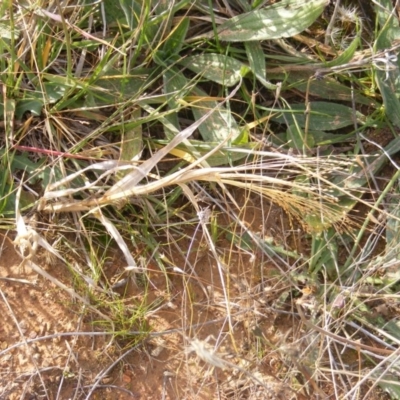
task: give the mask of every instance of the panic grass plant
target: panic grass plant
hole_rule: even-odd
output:
[[[385,203],[391,189],[396,193],[397,172],[377,199],[371,192],[371,182],[389,160],[397,168],[393,157],[399,150],[398,138],[377,145],[371,153],[362,152],[362,142],[369,130],[389,126],[394,132],[399,126],[397,39],[400,28],[389,0],[373,1],[377,32],[367,32],[363,19],[338,1],[333,15],[328,15],[326,0],[286,0],[269,5],[259,2],[227,1],[223,10],[211,2],[174,1],[170,2],[106,0],[91,4],[86,1],[33,1],[17,4],[5,0],[0,7],[0,57],[2,92],[3,139],[0,211],[5,217],[2,227],[14,217],[18,235],[15,243],[33,257],[39,245],[63,260],[63,256],[51,246],[36,224],[23,219],[22,213],[28,211],[50,221],[53,234],[73,220],[89,268],[71,267],[75,277],[88,285],[92,303],[59,281],[57,285],[90,308],[121,337],[149,334],[145,320],[151,309],[144,299],[128,306],[123,299],[115,298],[111,281],[103,288],[111,299],[97,294],[103,271],[93,238],[106,236],[107,247],[115,241],[125,258],[127,272],[143,278],[144,286],[151,284],[149,265],[154,261],[170,289],[169,270],[185,279],[191,311],[194,307],[188,281],[198,273],[188,258],[197,241],[193,238],[188,249],[180,247],[187,229],[197,226],[216,265],[232,342],[235,322],[229,262],[236,247],[253,261],[259,253],[277,267],[278,275],[273,303],[274,312],[291,312],[297,327],[286,341],[278,346],[264,341],[290,366],[281,381],[291,381],[293,392],[307,386],[321,396],[328,381],[336,395],[361,390],[361,383],[373,381],[394,394],[397,386],[383,376],[392,372],[396,348],[385,324],[391,322],[392,333],[398,333],[393,321],[380,321],[379,330],[372,333],[366,315],[367,300],[361,295],[366,285],[372,286],[375,296],[395,298],[395,278],[385,272],[379,284],[376,271],[393,265],[398,214],[392,202]],[[268,228],[263,221],[260,233],[249,228],[244,221],[245,207],[237,201],[237,193],[264,198],[284,210],[292,228],[299,225],[307,253],[269,243],[262,233]],[[369,361],[364,371],[347,370],[341,351],[344,345],[359,352],[358,362]],[[385,228],[381,218],[386,218],[390,246],[384,255],[375,253],[379,235]],[[376,340],[378,350],[359,345],[348,333],[350,328]],[[174,246],[186,259],[190,274],[179,267],[165,250]],[[220,238],[230,241],[230,255],[223,257],[218,246]],[[357,204],[367,207],[366,217],[355,217]],[[227,228],[216,223],[219,212],[228,218]],[[250,286],[247,291],[261,294],[269,286],[264,279],[261,292]],[[297,345],[305,359],[299,362],[292,350]],[[71,219],[57,223],[53,216],[61,214]],[[28,260],[32,268],[43,275],[32,260]],[[158,243],[158,237],[167,237],[167,243]],[[324,290],[313,292],[311,288],[322,286]],[[141,327],[129,333],[127,326]],[[209,289],[202,285],[203,292],[209,297]],[[318,354],[309,350],[318,344]],[[382,192],[377,183],[372,191]],[[367,35],[375,39],[365,44]],[[318,33],[327,28],[321,40]],[[269,213],[262,205],[262,216]]]

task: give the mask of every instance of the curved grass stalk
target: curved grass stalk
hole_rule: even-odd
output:
[[[178,185],[194,181],[204,181],[246,189],[252,192],[261,194],[284,209],[289,214],[304,224],[304,215],[324,215],[324,221],[329,224],[342,220],[345,215],[343,208],[338,206],[336,197],[323,194],[321,188],[313,187],[308,183],[301,183],[293,180],[263,175],[262,168],[259,173],[245,173],[250,169],[258,169],[257,164],[240,167],[213,168],[204,168],[196,170],[177,171],[173,174],[142,185],[134,185],[125,189],[118,188],[118,183],[104,195],[84,200],[71,200],[45,204],[41,206],[42,210],[48,212],[88,211],[94,208],[109,205],[118,205],[122,202],[130,202],[129,198],[151,194],[172,185]],[[290,164],[283,162],[280,167],[285,169],[285,176],[291,171]],[[300,175],[297,162],[293,167],[292,176]],[[58,196],[62,198],[63,190],[55,192]],[[45,198],[53,197],[51,192],[46,194]],[[71,194],[66,189],[65,194]],[[84,187],[82,191],[88,188]]]

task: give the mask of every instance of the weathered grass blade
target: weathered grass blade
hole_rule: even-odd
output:
[[[169,153],[188,162],[192,163],[200,157],[207,155],[207,162],[208,166],[214,166],[226,165],[233,161],[234,162],[249,157],[245,152],[246,150],[249,154],[252,149],[258,147],[257,143],[240,144],[239,146],[225,146],[211,155],[210,151],[218,146],[218,143],[212,142],[204,142],[190,139],[189,146],[185,143],[180,144]],[[161,147],[162,141],[158,141],[155,147]]]
[[[126,190],[122,191],[118,188],[118,184],[114,186],[118,189],[112,193],[94,199],[90,198],[82,201],[74,201],[48,204],[41,208],[43,211],[52,212],[83,211],[111,204],[118,204],[122,201],[129,201],[130,198],[151,193],[171,185],[178,185],[193,181],[200,181],[215,182],[219,184],[241,188],[260,194],[280,206],[291,216],[303,223],[305,229],[313,232],[314,226],[307,223],[305,217],[312,214],[323,215],[325,228],[346,218],[342,208],[336,206],[336,199],[332,196],[324,196],[322,192],[316,191],[312,186],[299,182],[253,173],[255,168],[261,171],[267,171],[271,169],[271,165],[254,165],[220,168],[207,168],[193,169],[201,163],[201,158],[189,166],[170,175],[143,185],[128,186],[131,182],[127,182]],[[302,158],[295,158],[285,155],[283,160],[278,160],[280,170],[284,169],[293,173],[300,164],[306,160]],[[314,164],[315,160],[311,158],[308,162]],[[318,169],[318,174],[323,173]],[[271,156],[276,157],[274,152]]]
[[[96,218],[100,221],[107,230],[110,235],[116,242],[124,255],[130,271],[134,271],[137,272],[141,270],[137,265],[127,245],[119,232],[111,221],[103,215],[100,209],[96,209],[93,214],[94,214]]]
[[[114,160],[109,160],[102,162],[93,164],[70,175],[48,186],[41,200],[41,201],[50,199],[55,198],[64,197],[79,192],[83,190],[88,190],[102,179],[103,179],[108,175],[112,173],[126,169],[131,169],[134,167],[129,163],[122,163],[118,161]],[[80,187],[76,188],[62,189],[58,191],[55,191],[56,188],[63,186],[67,184],[80,176],[85,172],[90,170],[103,170],[107,171],[104,173],[96,180],[87,185]]]
[[[203,116],[190,126],[182,131],[177,135],[162,149],[161,149],[134,171],[127,175],[119,182],[106,192],[105,197],[111,196],[117,193],[128,193],[144,178],[148,175],[148,174],[158,163],[162,159],[175,147],[184,140],[189,138],[198,127],[210,117],[211,117],[214,112],[227,101],[239,90],[240,83],[224,101],[219,104],[214,108],[207,112]]]

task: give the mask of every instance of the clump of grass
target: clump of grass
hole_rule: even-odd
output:
[[[393,157],[399,146],[397,138],[370,154],[362,154],[361,134],[387,125],[395,132],[399,125],[395,52],[399,45],[389,41],[400,30],[386,1],[376,2],[375,15],[381,33],[367,32],[375,39],[368,45],[361,42],[364,27],[356,9],[338,4],[329,23],[320,18],[326,1],[292,1],[265,6],[257,3],[229,4],[228,15],[222,9],[184,2],[103,2],[93,7],[83,2],[62,7],[57,1],[24,5],[2,2],[0,16],[5,25],[0,37],[3,131],[1,156],[0,212],[4,217],[0,225],[8,229],[15,220],[17,242],[28,265],[95,313],[116,338],[132,339],[135,346],[152,333],[148,320],[160,305],[149,301],[148,287],[152,285],[151,265],[164,280],[166,298],[171,297],[172,277],[183,277],[185,312],[194,313],[198,300],[191,284],[199,285],[207,301],[221,308],[227,319],[228,333],[221,342],[231,342],[237,357],[235,306],[244,301],[259,301],[267,291],[271,297],[269,306],[275,315],[291,315],[290,329],[277,342],[265,342],[265,334],[253,336],[249,328],[246,333],[269,349],[266,355],[251,354],[255,360],[277,354],[286,371],[275,378],[277,382],[291,382],[284,389],[322,397],[330,390],[336,397],[365,396],[378,384],[396,399],[396,370],[398,329],[394,318],[373,320],[370,313],[396,299],[396,278],[391,270],[397,259],[397,210],[388,196],[397,193],[397,165]],[[267,241],[267,223],[263,219],[257,229],[245,221],[248,200],[259,200],[259,211],[263,218],[276,206],[284,211],[291,231],[302,235],[287,235],[299,248]],[[64,263],[63,250],[78,245],[82,261],[68,266],[78,285],[73,289],[36,265],[34,257],[40,245]],[[244,368],[206,352],[203,342],[183,336],[211,367],[236,369],[257,383],[269,387],[259,379],[254,366]],[[190,256],[201,240],[217,270],[215,288],[204,285]],[[260,267],[258,284],[245,279],[249,286],[245,291],[238,275],[229,270],[236,252]],[[51,244],[28,216],[34,214],[50,223],[56,236],[64,224],[72,225],[77,237]],[[104,271],[109,247],[119,250],[125,266],[111,277]],[[389,161],[396,171],[383,183],[375,183],[379,172]],[[377,251],[383,231],[390,237],[383,251]],[[262,274],[267,262],[275,267],[270,277]],[[319,42],[318,25],[325,28],[325,44]],[[112,278],[123,283],[123,293],[118,295]],[[187,248],[183,246],[190,230],[194,233]],[[361,203],[368,211],[354,217]],[[193,328],[182,321],[184,336]],[[239,202],[237,193],[245,193],[246,202]],[[174,258],[186,258],[181,269]],[[58,214],[67,216],[63,223],[56,220]],[[359,343],[362,336],[375,344]],[[247,318],[260,323],[255,313]],[[126,288],[135,287],[133,296]],[[220,227],[221,214],[226,219]]]

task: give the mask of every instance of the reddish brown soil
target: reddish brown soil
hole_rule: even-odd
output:
[[[141,326],[132,318],[132,326],[123,325],[126,330],[136,331],[149,326],[151,333],[143,342],[134,332],[124,337],[109,335],[106,326],[98,323],[98,316],[88,311],[84,312],[81,304],[52,284],[25,267],[20,267],[21,259],[16,252],[10,235],[0,234],[0,310],[3,320],[0,330],[0,399],[122,399],[189,399],[268,399],[301,400],[321,398],[305,377],[315,360],[302,359],[300,355],[312,338],[289,308],[285,313],[276,311],[277,299],[285,293],[285,281],[276,264],[256,254],[241,252],[222,236],[217,242],[219,256],[227,269],[223,273],[227,297],[224,293],[219,267],[209,250],[200,231],[193,228],[179,242],[179,249],[192,249],[190,256],[185,258],[174,248],[164,244],[165,256],[174,267],[165,273],[153,264],[149,265],[146,279],[119,289],[120,299],[126,299],[125,319],[129,319],[139,305],[149,307]],[[241,217],[253,231],[275,238],[275,244],[302,252],[305,248],[303,234],[293,227],[281,211],[255,198],[239,200],[247,204],[246,211]],[[72,273],[60,262],[52,262],[39,254],[34,261],[53,276],[73,288]],[[104,266],[104,275],[110,280],[124,269],[123,258],[114,252]],[[311,379],[330,399],[334,399],[332,385],[320,374],[314,374]],[[376,390],[370,400],[385,399],[385,395]],[[230,303],[230,319],[227,314],[226,300]],[[290,230],[297,232],[289,236],[284,233]],[[224,359],[224,369],[217,366]],[[221,215],[220,225],[227,223]],[[80,335],[63,334],[80,331]],[[103,311],[113,316],[105,306]],[[111,301],[106,295],[104,302]],[[268,211],[260,213],[261,207]]]

